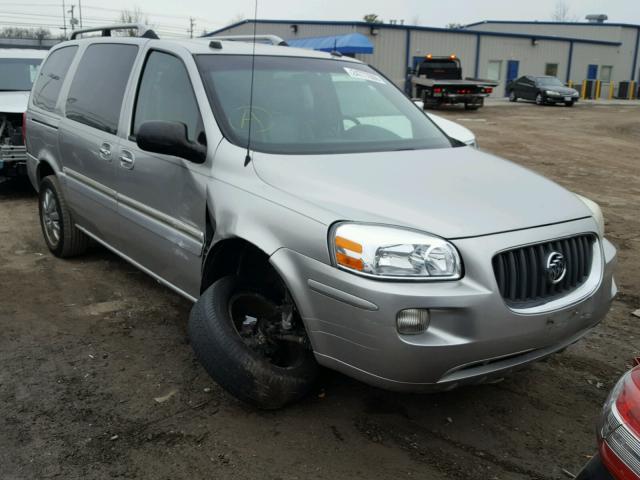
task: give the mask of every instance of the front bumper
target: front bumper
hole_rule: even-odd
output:
[[[578,96],[568,95],[567,96],[563,95],[551,95],[545,94],[545,98],[548,102],[559,103],[564,103],[566,97],[570,97],[572,102],[576,103],[579,99],[579,97]]]
[[[454,241],[465,263],[465,277],[459,281],[427,282],[394,282],[374,280],[354,275],[287,249],[281,249],[272,256],[272,263],[286,281],[304,320],[316,357],[320,363],[371,384],[392,390],[421,391],[452,388],[464,383],[479,383],[560,350],[581,338],[606,315],[616,290],[613,273],[616,256],[615,249],[606,239],[598,243],[600,266],[598,276],[583,296],[570,298],[566,304],[554,302],[554,310],[546,311],[544,307],[516,312],[507,307],[498,291],[491,261],[495,253],[508,248],[597,230],[595,222],[590,218],[550,226]],[[431,313],[430,327],[422,335],[407,336],[398,334],[395,321],[398,311],[409,308],[429,308]]]

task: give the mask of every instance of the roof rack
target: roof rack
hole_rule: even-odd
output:
[[[111,36],[111,32],[115,30],[136,30],[136,36],[144,38],[157,39],[159,38],[155,32],[147,26],[143,24],[133,23],[128,24],[120,24],[82,29],[73,31],[70,36],[70,40],[74,40],[81,34],[93,32],[101,32],[101,36],[106,37]]]
[[[273,45],[280,46],[289,46],[282,38],[275,35],[232,35],[230,36],[220,36],[208,37],[209,40],[226,41],[237,41],[244,42],[269,43]]]

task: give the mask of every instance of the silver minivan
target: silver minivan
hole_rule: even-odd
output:
[[[262,408],[277,408],[301,398],[313,387],[320,364],[382,388],[404,391],[428,391],[490,380],[572,345],[603,319],[617,290],[613,278],[616,250],[604,237],[604,222],[598,206],[531,171],[451,139],[378,71],[356,60],[331,54],[229,39],[161,40],[141,26],[137,37],[110,37],[111,29],[101,29],[104,36],[66,41],[52,49],[41,69],[30,98],[27,119],[28,174],[38,192],[43,235],[52,254],[65,258],[83,253],[91,238],[195,303],[188,320],[191,343],[201,364],[220,385],[242,400]]]

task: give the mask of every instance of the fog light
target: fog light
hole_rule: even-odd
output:
[[[400,311],[397,315],[397,329],[400,334],[409,335],[421,334],[428,328],[430,319],[429,310],[425,309],[408,309]]]

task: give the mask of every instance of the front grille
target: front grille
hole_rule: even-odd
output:
[[[506,303],[511,307],[524,308],[532,307],[546,303],[556,298],[564,296],[577,288],[585,282],[591,271],[593,253],[594,235],[590,234],[576,236],[518,248],[499,253],[493,259],[493,266],[499,290]],[[551,279],[547,267],[547,262],[552,252],[559,252],[564,258],[566,269],[565,275],[559,283],[554,284]]]

